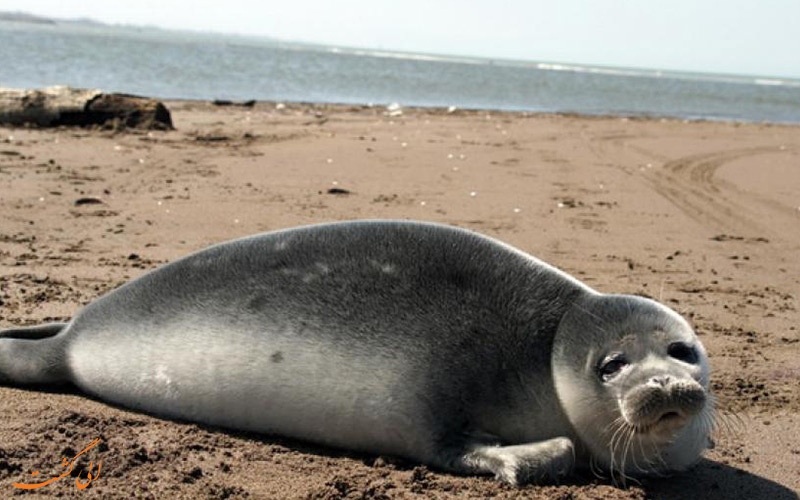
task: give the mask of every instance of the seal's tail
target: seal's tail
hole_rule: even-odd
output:
[[[63,382],[67,380],[66,366],[64,358],[64,337],[57,335],[67,327],[68,323],[50,323],[32,327],[8,329],[0,331],[0,383],[23,384],[49,384]]]

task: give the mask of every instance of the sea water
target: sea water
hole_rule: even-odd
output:
[[[283,42],[266,38],[231,36],[70,22],[47,24],[0,21],[0,86],[22,88],[66,85],[171,99],[209,99],[317,102],[385,105],[396,102],[403,105],[600,114],[800,123],[800,80],[600,67],[530,61],[515,61],[405,53]]]

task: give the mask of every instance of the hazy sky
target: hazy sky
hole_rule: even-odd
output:
[[[0,10],[18,10],[58,17],[89,17],[109,23],[150,24],[165,27],[272,36],[285,39],[407,51],[696,71],[800,77],[800,1],[796,0],[464,0],[317,0],[247,1],[173,0],[0,0]]]

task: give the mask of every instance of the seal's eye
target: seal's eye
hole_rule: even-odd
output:
[[[606,358],[602,363],[598,369],[599,376],[603,381],[607,381],[621,371],[628,363],[623,356],[618,356],[611,358]]]
[[[694,347],[682,342],[675,342],[668,346],[667,354],[674,358],[687,363],[694,364],[698,362],[698,353]]]

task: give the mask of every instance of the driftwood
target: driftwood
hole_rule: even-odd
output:
[[[104,93],[98,90],[63,87],[51,87],[39,90],[24,90],[0,88],[0,124],[9,124],[13,125],[32,124],[44,127],[64,125],[74,125],[81,126],[94,125],[109,126],[115,128],[129,127],[151,129],[173,129],[170,113],[161,102],[151,99],[122,94]]]

